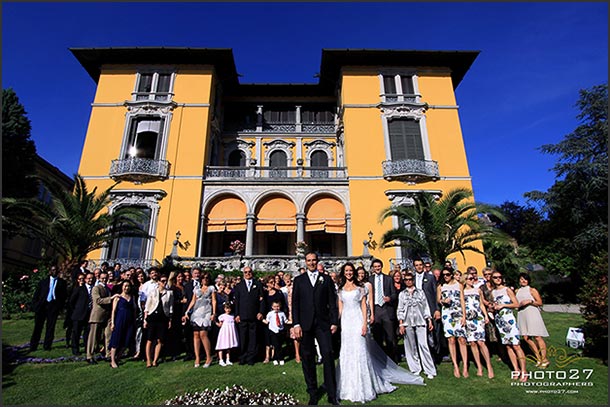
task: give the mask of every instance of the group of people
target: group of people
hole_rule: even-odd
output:
[[[194,360],[194,367],[210,367],[215,352],[219,365],[245,364],[252,365],[262,358],[264,363],[284,365],[286,351],[294,352],[296,363],[301,363],[311,404],[318,403],[317,364],[324,366],[324,385],[331,405],[343,400],[365,402],[374,399],[378,394],[393,391],[396,383],[423,385],[422,371],[429,380],[437,376],[436,367],[448,351],[455,377],[468,377],[468,345],[480,377],[485,365],[489,379],[495,377],[487,344],[501,342],[496,352],[506,355],[521,381],[527,380],[526,359],[520,344],[524,338],[537,359],[537,367],[549,366],[544,339],[548,334],[539,311],[542,301],[538,292],[529,286],[530,278],[523,272],[519,277],[520,288],[516,292],[504,284],[501,272],[485,268],[481,280],[475,267],[469,267],[463,275],[446,263],[442,270],[432,270],[430,264],[419,259],[413,259],[413,270],[396,269],[386,275],[381,259],[373,259],[370,274],[361,266],[346,262],[339,271],[325,271],[314,252],[305,255],[305,266],[295,275],[280,273],[256,279],[250,266],[243,267],[241,278],[227,279],[220,275],[213,281],[210,274],[197,268],[187,271],[173,271],[167,277],[156,268],[123,270],[119,264],[112,269],[106,264],[90,273],[85,260],[72,274],[72,285],[57,276],[57,267],[51,267],[48,279],[42,280],[34,296],[35,325],[30,344],[31,351],[37,348],[45,320],[47,325],[43,347],[50,350],[57,316],[67,303],[66,322],[68,344],[77,355],[82,337],[88,363],[96,364],[96,354],[101,353],[115,369],[124,355],[146,360],[146,367],[156,367],[164,355],[173,359],[185,352],[185,360]],[[398,337],[404,337],[404,350],[398,348]],[[404,356],[407,369],[398,366]]]

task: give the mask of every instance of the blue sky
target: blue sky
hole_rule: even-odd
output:
[[[608,4],[599,2],[509,3],[390,2],[386,3],[343,2],[339,3],[217,3],[199,2],[177,3],[145,2],[123,3],[4,3],[2,7],[2,87],[15,89],[32,123],[32,135],[40,155],[69,175],[77,172],[96,85],[69,51],[71,47],[165,46],[232,48],[242,83],[316,83],[314,76],[319,70],[322,48],[357,48],[439,50],[480,50],[480,54],[458,88],[456,95],[476,201],[499,204],[508,200],[527,203],[523,195],[526,191],[548,189],[555,179],[552,169],[557,157],[540,154],[540,145],[558,142],[578,125],[576,104],[579,90],[608,82]]]

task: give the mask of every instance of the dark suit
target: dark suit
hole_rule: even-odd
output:
[[[303,334],[300,348],[302,359],[302,366],[309,395],[317,400],[317,382],[316,361],[315,340],[317,339],[321,354],[324,367],[324,381],[329,399],[336,399],[336,387],[335,366],[332,343],[331,325],[338,326],[338,315],[337,296],[333,281],[328,275],[319,273],[314,287],[312,286],[309,276],[309,271],[294,278],[292,297],[292,317],[294,326],[300,325]]]
[[[252,285],[249,292],[244,278],[240,283],[236,285],[234,290],[235,306],[235,316],[239,318],[239,322],[238,327],[240,339],[240,364],[254,364],[257,353],[257,333],[259,322],[257,318],[257,314],[264,314],[263,288],[263,284],[255,279],[252,279]]]
[[[70,300],[70,305],[72,308],[72,312],[71,317],[73,322],[72,337],[72,348],[73,354],[79,354],[79,347],[81,336],[88,338],[89,328],[88,323],[92,305],[92,300],[86,285],[74,287]],[[83,342],[84,346],[86,346],[86,338]]]
[[[193,332],[191,323],[186,323],[183,327],[183,334],[185,341],[185,359],[187,360],[194,359],[194,353]],[[194,280],[191,280],[183,284],[184,290],[184,296],[187,300],[185,307],[185,310],[191,302],[193,296],[194,290]],[[218,305],[217,308],[218,311]]]
[[[30,350],[35,351],[39,343],[43,327],[46,320],[46,329],[43,347],[46,350],[50,350],[53,342],[56,322],[59,314],[66,304],[67,294],[67,286],[66,281],[58,277],[55,287],[55,299],[51,301],[47,301],[47,297],[49,293],[50,283],[50,277],[41,280],[35,291],[32,303],[32,308],[35,314],[35,318],[34,329],[30,341]]]
[[[374,273],[368,278],[373,287],[374,315],[374,322],[372,326],[372,331],[373,337],[379,346],[383,348],[386,353],[391,359],[396,361],[396,352],[397,344],[395,328],[396,312],[395,308],[393,304],[397,304],[397,293],[393,283],[392,278],[387,275],[380,273],[382,280],[383,297],[390,297],[390,302],[384,302],[381,306],[377,304],[376,298],[377,294],[376,278],[376,274]]]

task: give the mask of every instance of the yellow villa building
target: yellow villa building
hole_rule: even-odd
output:
[[[381,249],[374,244],[393,225],[391,218],[380,224],[379,215],[388,205],[410,205],[414,193],[428,193],[439,197],[455,187],[472,188],[454,91],[479,53],[475,51],[428,51],[323,49],[317,84],[241,84],[231,49],[183,48],[152,48],[82,48],[70,50],[97,84],[79,169],[87,184],[100,190],[122,181],[113,189],[111,210],[121,205],[136,206],[149,215],[146,226],[155,239],[122,239],[90,255],[91,260],[151,265],[170,255],[183,264],[230,270],[246,263],[259,270],[295,270],[303,258],[297,255],[297,242],[305,242],[310,250],[317,251],[327,267],[334,267],[348,259],[368,265],[372,256],[384,260],[386,272],[395,265],[407,266],[410,262],[408,249]],[[452,260],[462,271],[468,265],[484,268],[485,256],[467,251],[465,261],[458,253]],[[234,256],[230,244],[237,239],[245,244],[242,256]]]

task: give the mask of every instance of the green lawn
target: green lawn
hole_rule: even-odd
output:
[[[285,366],[266,365],[221,367],[215,364],[207,369],[194,369],[191,362],[167,362],[154,369],[146,369],[143,362],[127,361],[117,369],[111,369],[107,363],[91,366],[83,362],[68,362],[44,364],[27,363],[14,366],[6,365],[6,359],[3,363],[2,405],[158,405],[181,393],[238,384],[252,391],[268,390],[287,393],[304,403],[307,399],[301,366],[290,360]],[[564,341],[568,326],[578,326],[582,321],[580,315],[545,312],[544,317],[550,334],[547,343],[557,351],[551,365],[544,372],[545,377],[532,378],[528,387],[514,386],[508,366],[494,359],[495,378],[477,377],[474,365],[470,364],[470,377],[458,379],[453,377],[450,363],[442,363],[434,380],[426,380],[427,386],[400,386],[394,393],[380,395],[372,404],[397,405],[608,405],[608,368],[597,359],[578,358],[567,366],[558,367],[563,351],[568,356],[578,356],[576,352],[565,346]],[[32,319],[2,320],[2,346],[17,346],[28,342],[33,323]],[[71,355],[64,342],[57,342],[51,351],[39,350],[31,354],[22,351],[22,356],[53,358]],[[584,387],[566,386],[565,383],[586,383]],[[56,338],[63,338],[60,319]],[[322,381],[322,366],[318,368],[320,384]],[[537,371],[530,361],[527,368]],[[324,396],[319,403],[327,402]]]

